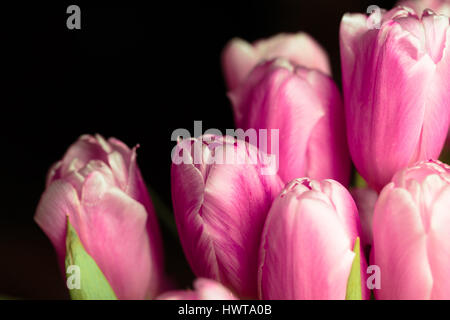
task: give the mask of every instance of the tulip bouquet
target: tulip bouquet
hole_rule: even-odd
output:
[[[340,27],[340,46],[342,74],[342,93],[332,78],[327,54],[313,38],[304,33],[279,35],[252,43],[233,38],[222,51],[222,65],[237,128],[243,130],[278,130],[277,141],[266,141],[265,146],[227,135],[207,134],[193,138],[178,139],[172,155],[171,174],[172,203],[177,233],[187,260],[196,278],[192,291],[177,287],[164,272],[162,240],[154,207],[137,163],[137,146],[131,149],[119,140],[87,135],[80,137],[49,171],[46,186],[34,218],[55,247],[60,265],[73,299],[441,299],[450,299],[450,241],[450,166],[438,160],[449,132],[450,106],[450,1],[402,1],[392,10],[377,10],[370,14],[344,14]],[[276,170],[267,172],[266,157],[274,151],[277,145]]]

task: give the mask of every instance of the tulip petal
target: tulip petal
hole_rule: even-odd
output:
[[[241,82],[245,79],[252,69],[258,62],[259,58],[254,51],[253,47],[247,41],[237,38],[233,38],[226,46],[222,54],[222,65],[226,81],[228,85],[228,88],[233,89],[239,86]]]
[[[59,179],[60,177],[60,170],[62,165],[62,161],[58,161],[52,165],[49,170],[46,177],[46,187],[47,187],[55,180]]]
[[[404,0],[398,2],[398,5],[409,7],[415,10],[415,11],[420,17],[425,9],[430,9],[435,12],[443,15],[450,16],[450,1],[446,0]]]
[[[307,79],[312,88],[320,100],[320,105],[324,106],[327,111],[326,115],[320,118],[312,131],[308,141],[307,154],[308,171],[306,175],[317,180],[321,180],[329,178],[337,181],[347,187],[350,177],[350,169],[351,167],[345,131],[345,111],[339,91],[331,78],[322,75],[321,73],[312,71],[308,74]]]
[[[450,185],[440,191],[434,200],[431,216],[431,230],[428,239],[428,251],[433,253],[428,255],[429,258],[431,271],[433,275],[433,283],[431,299],[450,299],[450,279],[448,276],[448,267],[450,264],[450,242],[448,239],[450,232],[449,228],[450,224],[450,216],[449,212],[450,204]]]
[[[86,179],[82,192],[81,204],[84,210],[74,216],[72,220],[81,240],[89,254],[93,257],[111,285],[119,299],[144,299],[155,294],[154,290],[157,286],[157,280],[153,277],[151,282],[152,268],[148,236],[146,230],[146,220],[147,214],[143,206],[118,188],[112,188],[108,186],[102,175],[97,172],[93,172]]]
[[[199,300],[234,300],[236,299],[232,293],[228,289],[224,287],[220,284],[210,279],[198,278],[194,283],[194,287],[198,294]]]
[[[51,241],[57,253],[60,266],[63,268],[66,251],[66,231],[67,221],[66,217],[74,215],[82,211],[76,190],[68,183],[61,180],[57,180],[50,185],[43,194],[37,208],[34,219]]]
[[[427,239],[419,210],[415,205],[412,197],[406,190],[392,187],[394,185],[388,185],[382,192],[376,204],[373,223],[374,261],[380,268],[382,277],[380,290],[375,290],[375,296],[379,299],[428,299],[431,293],[432,276],[428,259],[424,259],[427,255]]]
[[[183,290],[168,292],[161,295],[156,299],[163,300],[236,300],[235,296],[226,288],[219,283],[213,280],[203,278],[199,278],[194,281],[194,291],[190,290]]]
[[[285,58],[296,64],[303,66],[310,69],[315,69],[327,75],[331,75],[331,70],[327,54],[323,48],[310,36],[306,33],[300,32],[293,34],[279,34],[269,39],[264,40],[260,40],[254,43],[255,50],[258,52],[260,57],[264,57],[265,60],[269,60],[280,57]]]
[[[221,278],[213,246],[207,228],[204,224],[201,217],[198,213],[202,205],[204,188],[203,178],[197,168],[193,165],[178,165],[172,167],[172,197],[178,199],[173,201],[174,210],[176,217],[178,212],[185,213],[176,220],[181,219],[177,226],[183,248],[186,256],[192,268],[199,275],[216,279],[221,282]]]

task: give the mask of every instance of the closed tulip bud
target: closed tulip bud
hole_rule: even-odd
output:
[[[197,276],[215,279],[230,288],[241,297],[254,298],[257,294],[256,276],[258,251],[262,229],[268,211],[273,200],[282,188],[282,182],[278,176],[261,174],[264,165],[261,161],[263,158],[256,147],[241,140],[225,137],[207,135],[197,139],[188,139],[179,142],[173,154],[182,156],[183,161],[173,161],[171,175],[173,208],[181,243],[188,261]]]
[[[270,38],[256,41],[255,43],[251,44],[239,38],[235,38],[229,41],[222,53],[222,67],[228,87],[231,90],[239,86],[246,78],[250,72],[256,65],[265,60],[270,60],[274,58],[281,57],[285,58],[297,64],[313,69],[319,70],[326,74],[331,74],[328,57],[326,53],[316,41],[306,33],[300,32],[293,34],[279,34]]]
[[[425,9],[430,9],[439,14],[450,16],[450,0],[402,0],[398,2],[398,5],[413,8],[418,15],[422,14]]]
[[[381,288],[375,291],[376,298],[381,299],[450,299],[450,280],[449,274],[450,255],[450,166],[437,161],[429,161],[422,162],[396,173],[392,180],[382,191],[376,204],[373,221],[373,262],[380,267],[381,275]]]
[[[374,19],[376,13],[368,17],[362,14],[347,14],[342,18],[340,33],[343,85],[345,105],[348,142],[351,155],[357,169],[371,187],[379,191],[386,185],[397,171],[418,161],[438,157],[442,149],[447,133],[449,121],[450,81],[450,50],[445,49],[450,47],[449,17],[437,15],[428,10],[419,18],[411,8],[398,7],[390,11],[381,13],[379,29],[368,28],[368,19]]]
[[[194,290],[187,290],[173,291],[167,292],[161,295],[156,299],[160,300],[236,300],[236,298],[231,291],[230,291],[220,283],[210,279],[203,278],[199,278],[194,281]]]
[[[308,69],[295,65],[284,59],[276,59],[261,64],[254,69],[242,86],[230,93],[230,97],[234,108],[234,114],[236,126],[245,130],[250,129],[268,129],[269,137],[267,145],[270,154],[275,142],[279,145],[279,174],[285,183],[295,178],[307,176],[316,179],[323,179],[330,178],[338,181],[345,185],[349,183],[350,161],[346,140],[344,111],[340,94],[332,79],[319,71]],[[274,129],[279,131],[279,141],[272,141],[270,132]]]
[[[68,217],[87,252],[94,260],[106,278],[119,299],[136,299],[153,298],[158,294],[159,284],[162,274],[162,251],[160,235],[154,210],[136,162],[136,148],[130,149],[123,143],[113,138],[106,141],[100,135],[92,136],[86,135],[79,138],[67,151],[63,158],[52,167],[47,178],[47,186],[36,211],[35,220],[50,239],[56,250],[59,260],[62,266],[66,253],[65,243]]]
[[[360,225],[357,209],[350,194],[342,185],[332,180],[324,180],[320,182],[305,178],[292,180],[276,199],[271,208],[264,227],[260,250],[260,258],[258,274],[259,296],[263,299],[346,299],[347,286],[355,254],[353,250],[357,238],[361,236]],[[367,300],[368,292],[365,284],[366,264],[363,253],[361,249],[360,254],[360,274],[362,286],[362,297]]]

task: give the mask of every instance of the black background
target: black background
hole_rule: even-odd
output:
[[[71,2],[48,4],[23,4],[12,7],[2,6],[0,35],[2,55],[0,75],[3,79],[0,92],[1,124],[0,277],[0,293],[18,297],[43,299],[68,298],[63,281],[56,264],[56,258],[50,243],[33,221],[34,212],[44,187],[44,179],[49,166],[60,158],[68,146],[84,133],[99,133],[106,137],[115,136],[131,146],[139,143],[138,161],[145,180],[170,207],[170,153],[175,144],[170,140],[172,131],[184,127],[193,133],[193,120],[203,120],[203,129],[217,128],[225,132],[225,128],[233,128],[233,120],[220,65],[220,53],[227,41],[236,36],[252,41],[281,32],[306,31],[316,38],[329,53],[335,80],[340,86],[340,71],[338,34],[340,19],[345,12],[365,12],[368,6],[374,4],[386,8],[393,7],[394,1],[321,0],[219,1],[148,2],[146,6],[130,2],[99,2],[95,4],[75,0]],[[164,228],[168,272],[176,275],[181,286],[189,285],[192,276],[184,260],[177,240],[170,237]],[[66,7],[75,3],[81,7],[81,30],[68,30],[66,26]]]

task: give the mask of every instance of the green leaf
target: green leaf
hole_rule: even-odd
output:
[[[355,255],[352,265],[350,274],[348,279],[347,286],[346,296],[346,300],[362,300],[361,274],[360,265],[360,239],[361,238],[357,237],[355,243],[353,251],[354,251]]]
[[[354,186],[358,188],[362,188],[367,187],[367,183],[361,175],[357,172],[355,172],[354,182]]]
[[[71,225],[69,219],[67,218],[68,223],[66,241],[66,253],[65,264],[67,275],[67,285],[69,289],[70,295],[73,300],[118,300],[110,285],[92,257],[86,252],[75,230]]]

